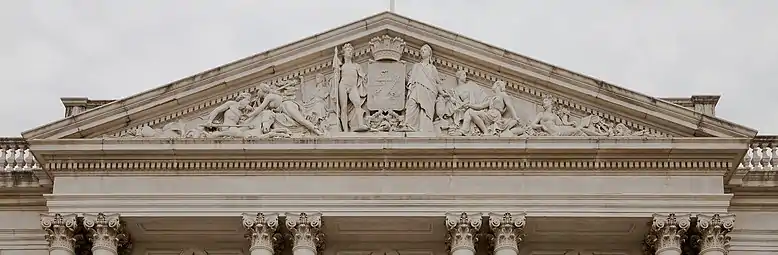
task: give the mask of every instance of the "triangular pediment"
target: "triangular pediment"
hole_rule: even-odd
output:
[[[164,138],[252,138],[386,136],[519,136],[686,137],[751,137],[756,134],[754,130],[566,70],[391,13],[382,13],[336,29],[189,77],[23,133],[26,139],[68,139],[91,138],[114,139]],[[353,46],[353,65],[344,65],[343,50],[346,43]],[[425,62],[422,52],[423,45],[429,45],[432,50],[430,65],[418,64]],[[493,90],[494,84],[505,86],[505,95]]]

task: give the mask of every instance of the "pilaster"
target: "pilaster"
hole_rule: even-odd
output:
[[[691,214],[678,214],[671,213],[669,214],[654,214],[650,231],[645,240],[646,248],[646,254],[667,255],[680,255],[682,252],[682,245],[686,238],[686,233],[691,224]]]
[[[48,242],[50,254],[55,255],[73,255],[75,252],[75,242],[76,240],[74,236],[77,226],[77,214],[70,214],[62,215],[58,213],[56,214],[41,214],[41,225],[44,231],[46,232],[45,237]]]
[[[292,249],[293,255],[315,255],[324,248],[324,235],[321,231],[321,227],[322,223],[321,218],[321,213],[303,213],[298,214],[286,213],[286,226],[291,233],[290,239],[293,245]]]
[[[250,242],[249,252],[253,255],[271,255],[280,250],[280,245],[282,242],[281,234],[277,232],[279,223],[278,220],[278,214],[274,213],[266,214],[263,213],[251,214],[244,213],[242,219],[243,226],[247,229],[246,237]]]
[[[489,213],[489,225],[493,235],[491,244],[493,248],[494,255],[517,255],[519,252],[519,245],[523,237],[523,230],[526,223],[526,213],[513,213],[507,212],[503,214],[493,213]]]
[[[700,236],[698,241],[700,251],[699,255],[724,255],[728,253],[730,241],[730,237],[727,235],[734,227],[735,216],[731,214],[719,215],[721,214],[698,214],[696,228]]]
[[[448,232],[446,239],[447,247],[452,255],[472,255],[476,253],[475,245],[478,240],[477,234],[482,224],[482,213],[469,213],[462,212],[461,214],[457,213],[447,213],[445,222]]]
[[[88,237],[92,244],[91,250],[94,255],[119,255],[119,247],[129,245],[129,236],[125,231],[120,219],[120,214],[109,214],[99,213],[97,214],[84,214],[83,225],[88,232]]]

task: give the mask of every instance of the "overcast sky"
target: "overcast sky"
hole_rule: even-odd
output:
[[[0,2],[0,85],[2,89],[0,104],[0,136],[19,136],[21,132],[61,118],[64,114],[59,97],[88,97],[92,99],[117,99],[132,95],[256,53],[264,51],[387,10],[389,0],[163,0],[79,0],[8,0]],[[497,46],[653,96],[662,97],[708,94],[723,95],[716,112],[719,117],[759,130],[761,134],[778,134],[778,1],[762,0],[585,0],[504,0],[448,0],[444,1],[397,0],[396,11],[400,14]]]

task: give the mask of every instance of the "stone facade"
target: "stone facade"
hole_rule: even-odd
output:
[[[459,255],[732,254],[757,255],[778,253],[778,196],[774,195],[778,158],[777,139],[715,117],[716,96],[694,96],[690,99],[656,99],[519,55],[391,13],[382,13],[301,41],[213,69],[154,90],[115,101],[66,99],[66,118],[22,133],[23,138],[0,139],[0,167],[2,171],[0,226],[0,254],[103,255],[274,255]]]

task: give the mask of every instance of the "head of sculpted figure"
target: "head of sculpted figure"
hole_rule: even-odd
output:
[[[325,75],[320,73],[318,73],[317,75],[316,73],[315,80],[317,84],[319,84],[323,83],[325,80]]]
[[[260,96],[264,96],[268,94],[272,91],[269,84],[263,82],[258,85],[258,95]]]
[[[432,50],[430,46],[428,44],[424,44],[420,49],[420,53],[423,59],[428,59],[430,58],[432,54]]]
[[[506,88],[506,82],[502,81],[503,80],[498,80],[493,83],[492,90],[495,92],[504,92]]]
[[[353,46],[349,43],[347,43],[342,46],[342,53],[345,59],[346,58],[352,58],[353,56],[354,49]]]
[[[542,101],[542,105],[545,110],[551,110],[553,109],[554,101],[553,97],[550,95],[544,95]]]
[[[467,74],[465,70],[458,70],[455,75],[456,75],[457,81],[460,84],[464,84],[467,80]]]
[[[243,92],[245,93],[240,93],[238,97],[237,98],[239,105],[244,107],[250,104],[251,94],[249,93]]]

